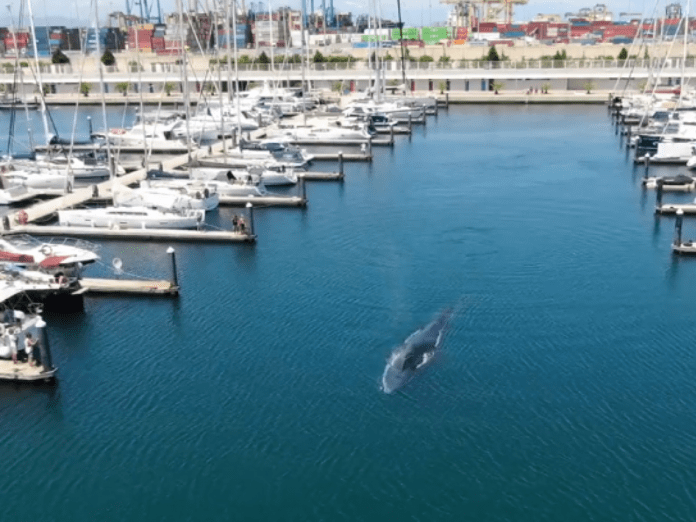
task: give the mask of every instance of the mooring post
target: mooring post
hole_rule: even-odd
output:
[[[446,109],[449,109],[449,93],[448,91],[445,95],[446,107]]]
[[[305,177],[301,176],[299,182],[300,180],[300,191],[301,197],[303,204],[306,203],[306,186]]]
[[[251,202],[247,202],[246,207],[248,211],[248,221],[247,234],[250,236],[254,236],[254,214],[253,205]]]
[[[46,330],[46,323],[40,317],[35,326],[40,330],[39,338],[40,336],[39,347],[41,358],[41,362],[45,372],[49,372],[54,369],[52,361],[50,346],[48,336]]]
[[[664,183],[662,179],[658,179],[656,183],[656,211],[660,213],[662,205],[663,187],[663,183]]]
[[[647,179],[648,178],[648,174],[650,161],[650,154],[648,153],[646,153],[644,157],[645,164],[644,177],[645,178]]]
[[[176,257],[175,249],[171,246],[167,249],[166,253],[171,256],[172,270],[172,285],[178,289],[179,287],[178,276],[177,272]]]
[[[338,169],[340,177],[343,178],[344,174],[343,151],[338,151]]]
[[[393,144],[394,142],[394,125],[391,125],[390,123],[390,139]]]
[[[371,136],[368,140],[368,150],[367,150],[369,157],[372,157],[372,138]]]
[[[626,145],[627,148],[630,148],[630,145],[632,133],[632,128],[630,125],[627,129],[627,135],[626,133],[627,138]]]
[[[408,120],[408,126],[409,134],[412,130],[412,115],[409,111]]]
[[[87,117],[88,122],[89,132],[90,137],[90,141],[92,140],[93,130],[91,115]]]
[[[674,246],[680,246],[682,243],[682,231],[683,217],[684,213],[682,209],[678,209],[676,213],[675,230]]]

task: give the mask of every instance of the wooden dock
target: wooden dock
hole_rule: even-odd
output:
[[[246,206],[247,202],[253,204],[255,208],[262,207],[305,207],[307,203],[307,199],[299,196],[264,196],[260,197],[256,196],[231,196],[219,195],[219,205],[224,206]]]
[[[655,212],[662,215],[676,214],[679,210],[683,211],[684,215],[696,215],[696,204],[692,203],[690,204],[665,204],[656,206]]]
[[[169,281],[163,280],[142,280],[120,279],[82,278],[79,283],[81,288],[74,293],[78,294],[87,293],[110,294],[134,294],[157,295],[178,295],[179,291],[179,287]]]
[[[366,161],[368,162],[372,161],[373,157],[372,153],[359,153],[353,154],[347,153],[343,153],[343,161],[360,162]],[[339,156],[339,152],[323,153],[318,153],[312,152],[315,161],[325,161],[338,160]]]
[[[41,366],[31,366],[26,362],[19,362],[16,364],[11,360],[0,359],[0,380],[23,381],[30,381],[49,380],[54,378],[57,368],[47,371]]]
[[[304,179],[308,181],[343,181],[345,177],[344,173],[340,172],[328,172],[308,171],[303,172],[297,172],[298,177]]]
[[[143,240],[160,241],[238,243],[254,243],[257,236],[238,232],[219,230],[192,230],[170,229],[115,229],[88,227],[24,225],[14,227],[9,231],[3,231],[1,235],[14,234],[27,234],[41,236],[63,236],[87,238],[95,238],[115,240]]]

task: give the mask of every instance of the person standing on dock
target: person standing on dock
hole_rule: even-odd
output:
[[[3,341],[9,349],[14,364],[18,363],[17,343],[17,339],[13,328],[6,329],[3,337]]]
[[[232,221],[233,227],[233,231],[236,232],[238,231],[238,226],[239,220],[237,215],[235,214],[233,217]]]
[[[243,217],[240,217],[238,223],[238,228],[240,233],[245,233],[245,223]]]
[[[35,359],[36,341],[33,337],[31,333],[27,333],[25,337],[24,347],[27,354],[27,360],[30,366],[34,366],[36,358]]]

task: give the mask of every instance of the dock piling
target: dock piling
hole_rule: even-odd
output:
[[[682,231],[683,217],[684,213],[682,209],[678,209],[676,213],[675,230],[674,246],[678,246],[682,244]]]
[[[176,262],[176,257],[175,249],[170,246],[165,253],[170,254],[171,258],[172,268],[172,283],[174,287],[179,288],[177,269]]]
[[[300,193],[302,201],[306,204],[306,182],[304,176],[303,176],[299,178],[300,188]]]
[[[254,215],[253,204],[249,202],[245,205],[248,211],[248,233],[250,236],[254,236]]]
[[[448,111],[449,107],[449,93],[448,91],[445,95],[446,108]]]
[[[662,179],[658,179],[656,183],[656,210],[659,212],[662,206],[663,187],[663,183],[664,183]]]
[[[650,155],[648,152],[644,157],[645,164],[644,177],[646,179],[648,178],[648,174],[650,161]]]
[[[371,136],[368,140],[367,146],[368,154],[369,157],[372,157],[372,139]]]
[[[393,145],[394,141],[394,125],[390,125],[390,140],[392,143]]]
[[[339,150],[338,155],[338,169],[341,179],[343,179],[344,175],[344,173],[343,152]]]
[[[93,131],[92,121],[91,116],[88,116],[87,118],[89,130],[90,139],[92,139]]]
[[[408,125],[409,135],[412,131],[412,115],[413,114],[409,113],[408,120]]]
[[[39,320],[36,325],[40,332],[39,335],[39,348],[41,356],[41,362],[45,372],[49,372],[54,369],[52,361],[50,346],[46,329],[46,324],[43,320]]]

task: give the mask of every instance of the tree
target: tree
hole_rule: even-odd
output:
[[[52,63],[55,64],[69,64],[70,60],[60,49],[56,49],[52,56]]]
[[[90,83],[86,83],[82,82],[84,83],[80,83],[79,89],[82,94],[86,97],[88,96],[92,88],[92,84]]]
[[[270,59],[266,54],[264,50],[258,57],[257,61],[261,64],[270,64]]]
[[[496,81],[495,81],[491,83],[491,87],[496,95],[500,93],[498,92],[503,89],[504,85],[503,83]]]
[[[594,82],[590,81],[587,81],[587,82],[583,84],[583,88],[585,89],[587,94],[590,94],[591,92],[595,87],[595,86]]]
[[[317,50],[312,60],[315,63],[321,63],[325,62],[325,58],[320,51]]]
[[[252,62],[249,56],[247,55],[242,55],[238,57],[238,64],[249,64]]]
[[[385,61],[393,61],[394,59],[389,52],[387,52],[383,59]]]
[[[451,61],[449,56],[443,55],[438,60],[438,62],[443,64],[450,63],[450,61]]]
[[[342,82],[334,82],[332,85],[332,91],[335,92],[340,93],[342,90]]]
[[[492,62],[496,62],[500,61],[500,58],[495,48],[495,46],[491,46],[488,53],[487,57],[487,61]]]
[[[124,95],[125,97],[127,93],[130,86],[129,82],[120,82],[115,85],[116,90]]]
[[[628,57],[628,52],[626,48],[622,48],[618,56],[618,60],[626,60]]]
[[[447,87],[447,83],[443,81],[441,81],[438,83],[439,91],[440,89],[440,94],[443,94]]]
[[[101,62],[106,66],[113,66],[116,62],[116,60],[111,50],[107,49],[103,54],[101,58]]]
[[[432,62],[434,61],[433,57],[426,55],[424,55],[419,58],[419,62],[423,63],[427,63]]]
[[[647,60],[650,59],[649,53],[647,48],[646,48],[644,53],[644,57],[643,58]]]
[[[547,82],[548,83],[543,83],[541,86],[541,90],[543,94],[548,94],[548,92],[551,86],[551,84]]]
[[[175,86],[176,85],[172,82],[166,82],[164,85],[164,90],[167,96],[171,96],[171,92],[174,90]]]

